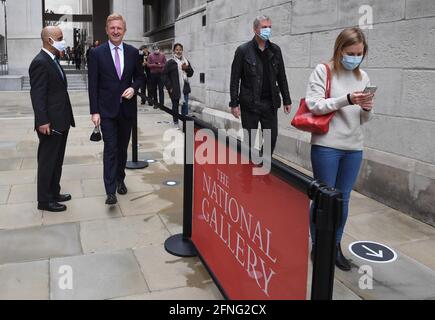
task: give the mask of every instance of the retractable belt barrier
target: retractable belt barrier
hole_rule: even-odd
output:
[[[181,257],[200,257],[224,297],[231,300],[307,300],[309,252],[309,212],[311,199],[314,210],[313,221],[316,228],[311,293],[311,300],[331,300],[333,291],[336,250],[335,240],[342,209],[342,194],[275,159],[269,159],[271,167],[270,174],[254,176],[252,171],[259,167],[244,157],[244,144],[232,137],[222,135],[221,131],[194,117],[176,115],[184,123],[185,143],[183,229],[183,234],[173,236],[165,242],[165,249],[171,254]],[[172,110],[161,106],[162,111],[172,115]],[[208,161],[198,161],[198,154]]]

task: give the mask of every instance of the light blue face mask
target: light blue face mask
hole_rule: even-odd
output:
[[[271,40],[270,39],[272,35],[272,29],[270,28],[262,28],[260,32],[260,35],[259,36],[265,41]]]
[[[363,60],[363,56],[352,56],[344,55],[342,61],[343,67],[348,70],[351,71],[355,70],[362,62]]]

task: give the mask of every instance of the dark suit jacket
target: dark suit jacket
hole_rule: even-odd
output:
[[[137,99],[135,95],[131,100],[123,99],[121,105],[121,97],[124,91],[130,87],[134,88],[136,95],[138,91],[142,86],[144,80],[143,67],[139,60],[139,53],[138,49],[124,43],[124,69],[121,81],[118,77],[108,42],[90,51],[90,62],[88,68],[90,108],[91,114],[99,114],[103,118],[115,119],[122,111],[122,115],[126,118],[133,118],[137,116]]]
[[[60,131],[67,131],[70,127],[75,125],[72,108],[67,88],[67,79],[65,73],[63,79],[55,62],[45,51],[41,50],[41,52],[35,57],[30,66],[29,71],[31,89],[30,93],[35,116],[35,130],[41,126],[51,123],[51,128]]]

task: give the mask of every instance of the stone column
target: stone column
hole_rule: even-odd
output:
[[[127,33],[125,39],[126,42],[136,47],[140,47],[144,42],[144,9],[142,0],[113,0],[113,8],[112,12],[115,12],[123,15],[127,22]]]
[[[27,75],[30,63],[34,57],[39,51],[42,46],[40,35],[43,26],[42,11],[42,0],[15,0],[13,1],[7,1],[8,39],[9,75]]]

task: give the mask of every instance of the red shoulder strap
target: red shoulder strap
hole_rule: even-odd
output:
[[[332,98],[331,97],[331,70],[328,64],[325,63],[324,65],[325,65],[327,71],[327,75],[326,92],[326,99]]]

